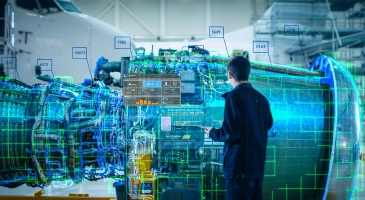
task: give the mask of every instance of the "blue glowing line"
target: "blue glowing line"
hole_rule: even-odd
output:
[[[306,66],[306,68],[308,68],[306,59],[304,54],[304,50],[303,50],[301,41],[299,35],[298,36],[298,37],[300,44],[302,52]]]
[[[93,79],[91,71],[89,64],[88,59],[86,59],[89,71],[91,78],[92,81]]]
[[[228,51],[226,43],[224,36],[223,38],[224,42],[227,54],[228,57],[230,57]]]

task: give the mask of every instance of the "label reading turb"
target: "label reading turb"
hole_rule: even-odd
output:
[[[212,38],[224,38],[224,27],[222,26],[209,26],[209,37]]]
[[[269,51],[269,42],[267,41],[253,41],[253,53],[268,53]]]
[[[129,36],[118,36],[114,37],[114,48],[117,49],[130,49],[131,47],[131,37]]]
[[[37,66],[40,66],[42,71],[51,71],[52,69],[52,59],[37,59]]]
[[[299,36],[299,25],[284,25],[284,36]]]
[[[75,59],[87,59],[87,47],[73,47],[72,50],[72,58]]]

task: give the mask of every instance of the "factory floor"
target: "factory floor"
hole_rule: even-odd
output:
[[[352,199],[355,200],[361,200],[365,199],[364,181],[365,179],[365,162],[364,157],[362,161],[359,168],[357,180],[354,194]],[[362,155],[364,156],[364,154]]]
[[[89,194],[89,197],[116,197],[115,189],[113,188],[113,184],[116,180],[110,179],[107,180],[91,181],[84,180],[81,184],[75,184],[65,189],[63,188],[58,188],[44,189],[45,193],[41,196],[67,196],[70,194]],[[33,188],[23,185],[13,189],[8,189],[0,186],[0,196],[14,195],[19,196],[32,196],[41,189],[39,188]]]
[[[66,189],[60,188],[54,188],[45,190],[45,193],[41,196],[67,196],[70,194],[87,194],[91,197],[112,197],[112,198],[116,196],[115,191],[113,187],[114,179],[109,179],[107,180],[101,180],[96,182],[88,181],[84,181],[80,184],[72,186]],[[15,189],[11,189],[0,187],[0,200],[2,196],[7,196],[11,195],[20,196],[32,196],[41,189],[39,188],[34,188],[28,187],[25,184]],[[364,181],[365,173],[364,168],[365,170],[365,160],[360,165],[355,191],[352,200],[361,200],[365,199]]]

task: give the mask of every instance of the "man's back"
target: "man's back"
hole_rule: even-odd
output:
[[[227,73],[230,84],[234,89],[221,96],[225,99],[224,119],[221,128],[204,127],[205,132],[215,141],[224,142],[223,171],[226,182],[226,187],[227,191],[226,196],[227,200],[240,200],[245,199],[249,200],[253,199],[258,200],[262,199],[262,184],[263,180],[266,155],[267,140],[268,130],[272,127],[273,121],[268,101],[262,94],[255,90],[248,81],[250,70],[250,62],[245,58],[241,56],[236,56],[231,58],[227,65]]]
[[[242,116],[242,126],[243,128],[239,134],[241,135],[241,141],[234,144],[227,143],[227,148],[231,145],[239,145],[238,149],[239,153],[234,157],[232,161],[237,167],[233,172],[236,173],[247,178],[258,178],[263,177],[266,154],[267,139],[268,131],[271,127],[273,122],[268,101],[263,95],[256,90],[248,83],[242,83],[235,88],[226,98],[231,98],[236,99],[234,107],[237,108],[236,112],[241,112],[240,116]]]

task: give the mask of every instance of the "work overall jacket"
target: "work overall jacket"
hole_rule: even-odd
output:
[[[224,119],[221,128],[218,129],[212,128],[208,135],[215,141],[224,142],[223,161],[223,171],[225,179],[247,178],[254,179],[259,178],[263,178],[267,144],[268,132],[273,125],[273,121],[268,100],[261,93],[254,89],[250,83],[241,83],[234,88],[233,90],[222,95],[225,100]]]

